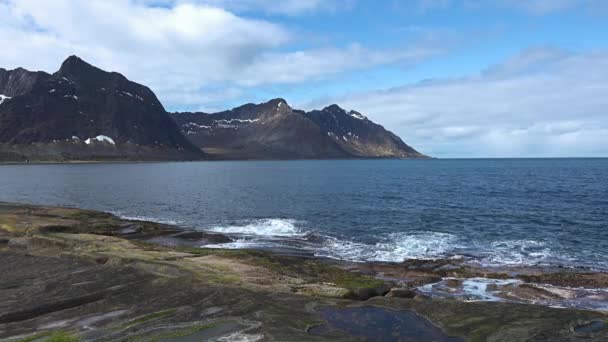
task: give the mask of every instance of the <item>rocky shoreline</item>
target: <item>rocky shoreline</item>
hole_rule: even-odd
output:
[[[0,341],[185,341],[200,340],[231,341],[354,341],[361,340],[408,341],[423,340],[446,341],[604,341],[608,339],[607,315],[604,311],[549,307],[553,301],[581,300],[601,302],[606,299],[602,291],[581,296],[585,289],[608,289],[608,274],[566,269],[544,270],[529,268],[486,269],[468,265],[459,260],[412,260],[402,263],[349,263],[263,251],[197,248],[204,242],[221,244],[231,238],[220,234],[184,230],[170,225],[122,219],[110,214],[89,210],[0,203]],[[496,296],[496,301],[485,301],[466,297],[477,291]],[[496,282],[484,283],[478,279],[492,279]]]

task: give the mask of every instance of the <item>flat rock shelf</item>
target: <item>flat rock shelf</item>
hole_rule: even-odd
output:
[[[223,240],[221,236],[195,232],[183,233],[184,229],[158,223],[122,219],[107,213],[77,209],[0,203],[0,340],[7,341],[138,341],[231,341],[413,341],[423,339],[430,341],[602,341],[608,340],[607,317],[604,312],[500,302],[470,302],[446,298],[433,298],[413,290],[398,290],[394,281],[378,278],[376,273],[328,260],[261,251],[194,248],[190,243],[194,239]],[[410,266],[410,272],[425,273]],[[160,245],[153,241],[171,242]]]

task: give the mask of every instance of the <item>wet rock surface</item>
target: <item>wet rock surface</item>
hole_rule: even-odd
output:
[[[417,292],[411,289],[407,288],[392,288],[386,295],[387,297],[408,298],[414,298],[418,295]]]
[[[601,272],[591,272],[587,269],[570,269],[555,267],[509,267],[491,268],[467,263],[467,259],[440,259],[436,260],[407,260],[401,263],[372,263],[348,264],[348,269],[389,281],[417,293],[438,298],[455,298],[467,300],[496,301],[506,301],[562,307],[572,307],[608,311],[608,274]]]
[[[598,333],[602,331],[607,328],[606,327],[607,325],[605,321],[597,320],[586,323],[577,326],[573,328],[575,332],[581,334],[591,334]]]
[[[197,231],[186,231],[166,236],[159,236],[148,239],[144,241],[165,246],[177,247],[181,246],[194,247],[201,247],[210,244],[217,244],[233,242],[231,238],[222,234]]]
[[[459,337],[449,337],[439,328],[427,320],[410,311],[398,311],[377,307],[364,307],[340,308],[330,307],[319,310],[320,314],[328,323],[324,325],[314,327],[309,331],[313,334],[326,333],[333,330],[340,330],[369,341],[399,341],[403,342],[410,341],[460,342],[465,340]]]

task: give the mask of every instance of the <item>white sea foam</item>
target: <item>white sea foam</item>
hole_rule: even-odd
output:
[[[482,253],[481,263],[488,266],[515,265],[533,265],[542,264],[554,259],[554,254],[550,247],[547,246],[545,242],[533,240],[505,240],[492,242],[488,249]],[[559,257],[564,259],[564,256]]]
[[[477,277],[479,278],[451,278],[447,277],[436,283],[428,284],[422,286],[418,288],[421,292],[438,295],[445,295],[449,297],[462,297],[472,301],[503,301],[503,299],[497,296],[490,290],[488,290],[488,285],[506,286],[513,284],[521,284],[523,281],[516,279],[493,279]],[[448,285],[449,290],[446,290],[444,285],[446,281],[457,280],[462,281],[458,291]]]
[[[235,234],[255,236],[263,236],[270,237],[274,236],[279,237],[292,237],[303,236],[304,232],[297,226],[298,221],[290,219],[269,218],[271,219],[262,219],[243,222],[243,224],[217,226],[209,228],[208,230],[225,234]]]
[[[501,301],[502,299],[496,296],[490,291],[487,290],[488,285],[493,285],[504,286],[514,284],[518,284],[522,281],[515,279],[499,279],[477,278],[470,278],[463,281],[463,291],[466,296],[471,298],[475,300],[492,301]]]
[[[504,240],[483,244],[465,241],[453,234],[437,232],[390,233],[379,241],[366,243],[345,238],[326,236],[317,232],[310,238],[311,231],[306,226],[306,222],[281,218],[258,219],[238,221],[234,223],[199,228],[231,236],[235,240],[229,243],[207,245],[203,247],[236,249],[247,248],[292,248],[305,250],[317,256],[356,262],[400,262],[409,259],[463,258],[461,253],[474,258],[467,261],[488,266],[520,266],[549,265],[562,263],[568,265],[573,263],[567,257],[551,250],[547,243],[534,240]],[[176,225],[182,225],[178,222],[150,217],[135,217],[121,216],[129,219],[144,220]],[[478,289],[479,285],[471,283],[470,290]]]
[[[389,234],[386,240],[373,244],[368,244],[332,238],[328,238],[323,247],[314,254],[321,256],[360,262],[365,261],[376,261],[399,262],[409,259],[433,259],[445,256],[455,247],[456,236],[451,234],[435,232],[426,232],[422,233],[397,233]]]
[[[475,278],[468,278],[464,279],[460,278],[445,278],[439,282],[423,285],[417,289],[425,293],[450,297],[459,297],[464,298],[470,301],[504,301],[504,299],[496,296],[493,290],[489,290],[487,286],[491,285],[504,286],[524,283],[520,280],[516,279],[493,279],[479,277]],[[455,280],[461,281],[461,286],[456,290],[448,285],[447,290],[445,286],[446,281]]]
[[[140,221],[145,221],[158,223],[178,226],[182,224],[184,223],[180,221],[159,218],[155,217],[145,216],[140,216],[124,215],[120,212],[114,211],[110,211],[110,213],[119,217],[123,219],[129,220]]]
[[[529,299],[517,297],[516,293],[509,286],[517,287],[525,283],[518,279],[492,279],[479,277],[477,278],[445,278],[437,283],[427,284],[417,288],[420,291],[434,296],[452,298],[459,298],[468,301],[495,301],[531,303],[553,307],[565,308],[570,307],[581,308],[593,310],[608,311],[608,289],[579,288],[563,287],[545,284],[531,284],[535,287],[553,293],[558,298],[551,298],[544,296],[540,296],[534,299]],[[460,285],[455,286],[449,283],[455,281]]]

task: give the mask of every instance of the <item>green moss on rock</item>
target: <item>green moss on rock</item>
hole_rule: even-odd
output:
[[[130,321],[124,323],[121,327],[123,329],[146,323],[152,321],[164,318],[173,314],[178,310],[174,308],[173,309],[169,309],[156,312],[142,316]]]
[[[27,337],[23,339],[19,340],[19,342],[32,342],[36,341],[45,342],[78,342],[81,340],[78,336],[66,331],[49,331],[47,332],[43,332]]]

